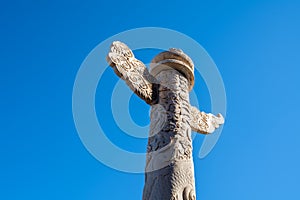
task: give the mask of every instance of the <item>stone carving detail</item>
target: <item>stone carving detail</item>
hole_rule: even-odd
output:
[[[135,93],[149,104],[153,104],[156,99],[156,81],[154,77],[150,74],[146,67],[142,62],[135,58],[133,52],[125,44],[118,41],[114,41],[111,46],[109,54],[108,52],[107,60],[109,64],[114,70],[117,75],[121,78],[125,80],[127,84]]]
[[[109,53],[107,59],[109,63],[114,69],[115,73],[124,80],[133,91],[147,103],[151,105],[151,121],[147,149],[147,153],[145,173],[145,184],[143,194],[143,200],[196,200],[195,190],[194,171],[192,155],[192,149],[191,130],[205,134],[212,133],[219,125],[224,123],[224,119],[220,113],[216,116],[211,114],[207,114],[190,105],[189,98],[189,92],[192,88],[194,83],[194,67],[191,59],[179,49],[170,49],[170,51],[160,53],[153,60],[154,65],[149,72],[143,63],[135,58],[131,50],[124,44],[120,42],[113,42]]]
[[[172,69],[161,71],[156,77],[157,81],[160,83],[159,92],[158,104],[152,106],[151,113],[151,119],[149,139],[148,139],[146,171],[151,171],[163,168],[171,163],[181,160],[190,160],[192,157],[191,128],[187,122],[190,121],[189,106],[188,81],[182,74],[177,71]]]
[[[157,123],[161,129],[153,135],[151,129],[150,132],[148,142],[146,168],[146,181],[144,191],[143,199],[146,200],[162,199],[163,195],[165,199],[184,200],[182,199],[191,200],[195,199],[194,184],[194,174],[192,158],[192,152],[191,129],[188,122],[191,120],[190,112],[189,93],[188,89],[189,85],[188,81],[179,71],[172,69],[160,71],[155,77],[160,84],[158,94],[158,104],[162,109],[152,108],[151,113],[151,123],[150,127],[156,127]],[[163,189],[156,188],[156,185],[161,185]],[[156,190],[155,194],[150,191]]]
[[[224,123],[224,119],[222,115],[220,113],[216,116],[213,116],[215,115],[209,113],[207,114],[203,112],[201,112],[195,107],[191,106],[190,108],[191,114],[191,127],[193,131],[204,134],[207,134],[211,133],[222,124]]]
[[[194,171],[193,167],[192,162],[188,161],[184,161],[182,162],[173,164],[159,170],[146,173],[145,181],[146,183],[144,189],[143,196],[143,200],[154,200],[158,199],[175,200],[194,200],[196,199],[194,183]]]

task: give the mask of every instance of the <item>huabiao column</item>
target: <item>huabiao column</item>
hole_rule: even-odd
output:
[[[123,79],[132,90],[147,103],[151,106],[151,121],[147,149],[147,154],[145,172],[145,184],[143,194],[143,200],[196,200],[195,190],[194,169],[192,154],[192,148],[191,131],[193,131],[204,134],[212,133],[219,125],[225,123],[221,113],[216,116],[199,111],[196,107],[191,106],[189,100],[189,93],[194,84],[194,66],[192,60],[185,54],[181,50],[172,48],[168,51],[163,52],[159,54],[152,60],[149,72],[144,64],[135,58],[131,50],[123,43],[117,41],[113,43],[107,58],[108,62],[113,68],[118,76]]]

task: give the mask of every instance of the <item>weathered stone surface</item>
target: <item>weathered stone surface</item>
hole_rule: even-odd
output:
[[[127,85],[140,97],[149,104],[155,103],[157,96],[156,91],[157,93],[157,89],[155,79],[151,76],[146,67],[143,63],[135,58],[132,52],[125,44],[118,41],[112,43],[110,51],[107,57],[107,61],[114,70],[117,75],[121,78],[126,81]]]
[[[165,199],[195,199],[195,191],[194,174],[192,156],[192,150],[191,129],[189,123],[190,119],[189,100],[189,93],[188,91],[189,83],[185,76],[173,68],[169,68],[158,73],[155,77],[160,82],[158,104],[163,109],[151,109],[151,127],[148,142],[146,168],[144,193],[143,198],[144,200]],[[152,127],[157,127],[153,129]]]
[[[205,134],[212,133],[219,125],[225,123],[221,113],[216,116],[211,114],[207,114],[190,105],[189,98],[189,92],[192,88],[194,84],[194,68],[192,60],[179,49],[174,49],[159,54],[153,59],[149,73],[145,65],[140,61],[135,58],[131,50],[124,44],[120,42],[114,42],[108,55],[107,59],[109,63],[114,69],[117,75],[126,81],[129,87],[140,97],[147,103],[151,105],[151,120],[147,150],[147,155],[145,171],[145,185],[143,193],[143,200],[196,200],[193,162],[192,155],[192,149],[191,130]]]

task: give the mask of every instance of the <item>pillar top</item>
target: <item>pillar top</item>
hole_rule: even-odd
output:
[[[189,90],[193,89],[194,83],[194,65],[192,59],[187,55],[180,49],[172,48],[170,48],[169,51],[165,51],[160,53],[153,58],[150,65],[150,72],[154,77],[162,71],[167,69],[172,68],[180,72],[181,73],[188,79],[189,83]]]

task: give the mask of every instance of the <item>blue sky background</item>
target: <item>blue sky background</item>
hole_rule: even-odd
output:
[[[197,193],[197,199],[247,199],[300,199],[300,164],[299,160],[300,150],[299,118],[300,30],[300,1],[285,0],[235,1],[152,1],[2,1],[0,5],[0,54],[1,62],[0,85],[1,96],[0,118],[0,199],[79,199],[95,200],[100,199],[141,199],[144,178],[143,174],[129,174],[110,169],[92,157],[81,143],[74,125],[72,113],[72,90],[77,71],[85,57],[98,43],[115,34],[133,28],[149,26],[170,28],[188,35],[201,44],[215,61],[223,78],[227,94],[227,118],[220,140],[209,156],[202,160],[196,157],[203,139],[200,134],[194,141],[195,168]],[[136,152],[145,152],[146,140],[124,137],[114,122],[110,110],[105,106],[110,104],[110,95],[105,99],[96,98],[97,113],[110,139],[121,147]],[[129,108],[133,119],[141,126],[149,122],[147,105],[134,96],[130,102]],[[196,74],[195,92],[198,94],[202,110],[210,112],[210,101],[207,89],[199,74]],[[112,86],[118,79],[109,68],[99,83],[97,96],[101,90],[111,94]],[[147,62],[156,52],[148,50],[136,52],[139,59]]]

